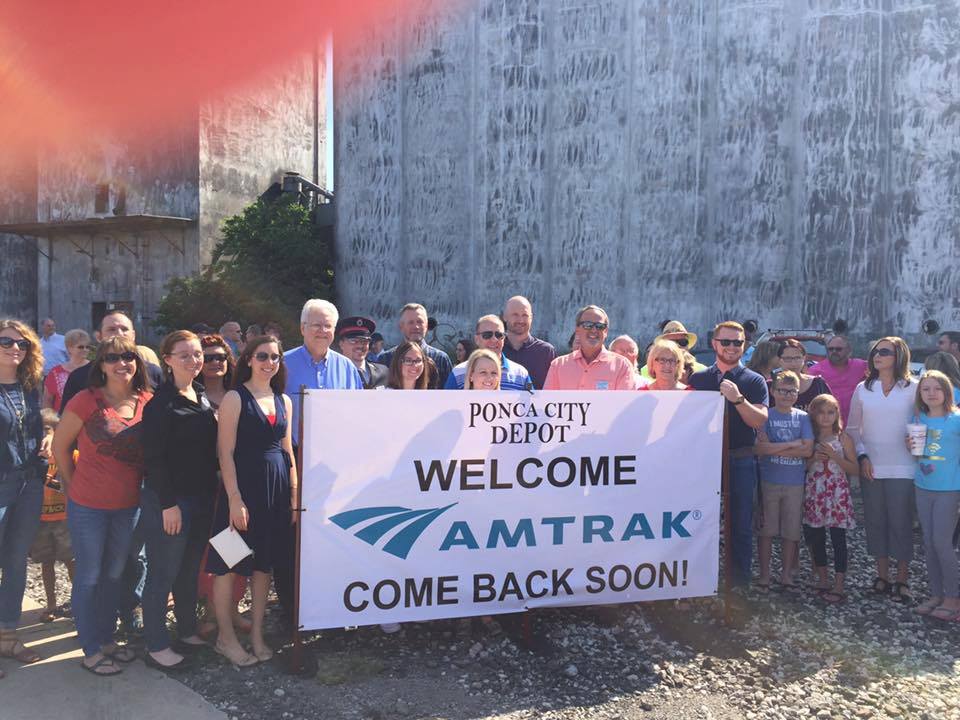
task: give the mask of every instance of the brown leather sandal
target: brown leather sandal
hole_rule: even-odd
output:
[[[24,664],[31,664],[39,661],[42,657],[35,651],[26,647],[16,634],[16,631],[8,632],[0,631],[0,657],[5,657],[12,658]]]

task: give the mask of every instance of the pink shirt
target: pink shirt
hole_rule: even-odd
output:
[[[558,357],[551,362],[544,384],[543,390],[635,390],[637,386],[637,374],[625,358],[603,348],[593,361],[588,364],[578,349],[569,354]]]
[[[822,376],[826,381],[840,406],[842,419],[845,427],[848,418],[852,396],[858,384],[864,380],[867,372],[867,362],[861,359],[850,358],[845,369],[841,370],[837,369],[826,359],[817,363],[808,369],[808,374]]]

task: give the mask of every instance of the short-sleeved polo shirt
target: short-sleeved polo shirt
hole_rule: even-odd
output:
[[[525,368],[517,363],[510,361],[506,356],[501,356],[501,375],[500,390],[527,390],[532,388],[532,382],[529,374]],[[443,389],[461,389],[465,388],[467,361],[454,366]]]
[[[762,375],[748,369],[741,364],[725,373],[721,372],[715,363],[705,370],[692,374],[688,384],[696,390],[719,391],[721,380],[728,379],[735,383],[747,402],[765,407],[770,403],[766,382]],[[729,421],[728,448],[732,450],[755,446],[757,431],[745,423],[734,405],[727,400]]]
[[[603,348],[589,364],[583,357],[579,349],[569,354],[558,357],[551,363],[544,385],[543,390],[637,390],[637,374],[629,361],[617,354]]]

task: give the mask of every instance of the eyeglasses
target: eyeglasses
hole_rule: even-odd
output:
[[[85,350],[83,351],[89,350],[91,346],[89,345],[74,345],[73,348],[79,350]]]
[[[654,358],[654,362],[663,365],[679,365],[678,361],[674,358]]]
[[[367,338],[351,337],[341,338],[341,342],[345,342],[350,344],[359,345],[369,345],[371,339]]]
[[[20,350],[25,352],[29,349],[31,345],[30,341],[25,339],[17,340],[5,336],[0,338],[0,348],[9,349],[16,345]]]
[[[873,351],[874,356],[886,357],[890,357],[896,355],[895,351],[887,348],[880,348]]]
[[[228,355],[224,354],[204,354],[203,358],[205,364],[214,363],[226,363]]]
[[[720,344],[722,347],[726,347],[733,346],[738,348],[743,346],[745,340],[739,339],[716,339],[716,342]]]
[[[804,360],[804,356],[800,355],[793,355],[789,356],[781,356],[781,361],[787,362],[800,361]]]
[[[608,323],[604,322],[586,321],[580,321],[578,324],[579,327],[584,329],[591,330],[605,331],[608,327]]]
[[[476,334],[480,337],[485,340],[489,340],[494,337],[498,340],[502,340],[506,337],[505,333],[498,331],[484,331]]]
[[[261,352],[256,352],[253,356],[256,361],[261,362],[265,362],[269,361],[275,363],[279,361],[281,357],[278,353],[268,353],[264,351],[259,351]]]
[[[310,323],[305,325],[307,328],[314,331],[331,331],[334,329],[334,325],[331,323]]]
[[[844,348],[843,347],[833,346],[828,346],[826,350],[830,353],[838,353],[842,352]]]
[[[120,353],[105,353],[102,359],[103,363],[108,364],[116,364],[122,361],[126,363],[131,363],[137,361],[137,354],[132,351],[127,351]]]
[[[422,357],[411,358],[405,357],[401,361],[402,364],[406,366],[412,366],[421,365],[425,362]]]
[[[773,391],[781,395],[798,395],[799,393],[798,389],[794,388],[777,388]]]

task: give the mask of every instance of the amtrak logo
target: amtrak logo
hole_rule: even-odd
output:
[[[383,551],[405,560],[414,544],[431,523],[447,510],[458,503],[454,503],[444,507],[419,510],[396,506],[388,506],[361,508],[340,513],[329,517],[333,523],[345,530],[361,525],[360,529],[353,533],[359,539],[373,546],[385,536],[396,528],[401,527],[382,548]],[[368,524],[363,523],[378,519]]]

